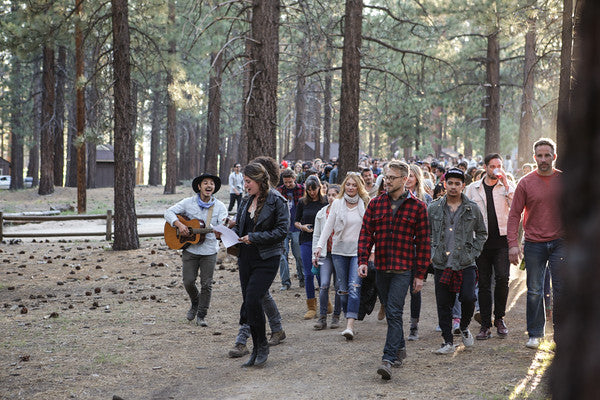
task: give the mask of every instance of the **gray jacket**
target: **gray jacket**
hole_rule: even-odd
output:
[[[283,241],[287,235],[290,217],[287,201],[280,193],[273,189],[270,189],[263,207],[260,212],[253,232],[248,232],[250,242],[258,247],[259,253],[263,260],[274,256],[281,255],[283,251]],[[238,218],[237,223],[234,229],[239,237],[244,230],[245,217],[249,206],[252,202],[254,196],[247,196],[242,200],[237,214]]]
[[[455,251],[461,252],[459,257],[454,258],[455,262],[453,265],[447,265],[448,258],[444,235],[445,231],[446,220],[444,213],[446,202],[446,196],[437,199],[430,204],[428,208],[428,213],[432,236],[431,245],[431,259],[434,268],[443,269],[449,267],[455,270],[461,270],[475,265],[475,260],[480,254],[487,239],[487,232],[483,217],[477,205],[463,194],[461,194],[463,205],[462,211],[455,226]]]

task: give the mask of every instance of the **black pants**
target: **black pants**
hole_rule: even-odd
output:
[[[278,271],[280,256],[272,257],[266,260],[247,260],[241,254],[238,260],[240,281],[242,290],[243,302],[240,312],[240,325],[247,324],[250,326],[254,346],[259,346],[266,342],[266,329],[265,325],[266,321],[263,309],[263,300],[273,281]]]
[[[492,295],[491,291],[492,279],[492,275],[494,275],[495,284],[494,293],[494,315],[495,319],[500,319],[505,316],[506,306],[509,288],[509,282],[510,264],[508,256],[508,247],[504,247],[499,249],[484,249],[476,261],[479,274],[479,303],[483,329],[492,327],[491,317],[492,311]]]
[[[242,198],[242,194],[241,193],[239,194],[230,193],[230,199],[228,209],[228,211],[232,211],[236,202],[237,202],[237,207],[239,207]]]
[[[438,323],[442,331],[442,336],[445,343],[453,343],[452,324],[452,310],[457,293],[450,291],[450,286],[440,283],[440,278],[444,270],[435,268],[434,271],[435,291],[438,315]],[[472,318],[476,299],[475,293],[475,289],[477,274],[476,267],[469,267],[463,270],[463,279],[459,294],[459,299],[461,303],[461,315],[460,330],[466,330]]]

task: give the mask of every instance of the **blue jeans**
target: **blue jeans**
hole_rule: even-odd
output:
[[[543,337],[545,333],[544,285],[544,281],[547,268],[550,268],[555,309],[560,307],[560,297],[562,286],[562,282],[561,275],[565,265],[566,247],[562,239],[557,239],[552,241],[535,243],[526,241],[524,247],[524,256],[527,274],[527,306],[526,310],[527,320],[527,330],[530,337]]]
[[[305,242],[300,245],[301,255],[305,285],[306,295],[307,299],[311,299],[315,298],[315,291],[314,280],[315,276],[312,272],[312,242]],[[316,276],[318,283],[321,277]]]
[[[358,275],[358,260],[357,256],[345,256],[333,254],[332,257],[334,266],[336,273],[336,278],[338,286],[338,293],[340,296],[342,307],[345,312],[347,318],[357,319],[360,302],[360,291],[362,279]]]
[[[319,270],[320,274],[319,310],[321,316],[327,315],[327,311],[329,299],[329,290],[332,274],[335,280],[335,276],[336,276],[331,255],[327,253],[327,256],[318,260],[322,263]],[[335,295],[333,315],[338,316],[341,314],[341,301],[338,292],[337,280],[334,284],[335,288]]]
[[[387,273],[377,269],[376,278],[377,289],[385,307],[387,323],[388,327],[382,360],[386,360],[392,363],[396,361],[398,350],[405,347],[405,342],[403,330],[403,311],[406,297],[411,281],[411,274],[407,271],[401,274],[395,273]]]
[[[270,327],[272,333],[278,332],[283,330],[281,322],[281,316],[278,309],[276,304],[270,293],[267,291],[262,303],[264,311],[268,320]],[[240,325],[238,334],[235,343],[238,344],[246,344],[248,339],[251,335],[250,325],[246,324]]]
[[[299,240],[300,231],[292,232],[288,232],[286,237],[284,240],[284,252],[281,257],[279,269],[281,281],[282,285],[286,285],[291,286],[290,274],[289,270],[288,259],[290,243],[291,240],[292,253],[295,259],[298,278],[300,280],[304,280],[302,269],[302,264]]]

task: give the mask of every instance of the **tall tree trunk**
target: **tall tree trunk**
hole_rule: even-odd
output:
[[[242,111],[240,132],[239,145],[237,155],[237,160],[242,166],[247,164],[249,160],[248,155],[248,128],[249,118],[248,114],[249,110],[248,106],[250,99],[251,71],[251,42],[250,38],[246,38],[245,43],[245,56],[247,60],[244,65],[243,76],[243,94]],[[252,15],[250,9],[247,10],[247,20],[251,21]]]
[[[55,99],[55,63],[53,46],[50,44],[43,47],[43,77],[42,110],[41,149],[40,157],[41,161],[39,195],[47,195],[54,192],[53,153],[54,148],[53,131],[54,105]]]
[[[220,140],[219,138],[220,124],[221,94],[222,74],[222,53],[211,53],[211,63],[212,67],[209,79],[209,86],[208,93],[209,97],[208,104],[207,127],[207,141],[205,163],[203,170],[204,172],[216,175],[218,171],[218,151]]]
[[[66,55],[67,51],[65,46],[59,46],[58,52],[56,78],[55,115],[55,119],[53,127],[54,145],[54,186],[63,186],[64,174],[64,138],[65,104],[66,65]]]
[[[488,98],[489,104],[486,110],[485,149],[484,150],[485,154],[500,152],[500,66],[498,32],[496,31],[488,36],[487,58],[486,67],[487,78],[486,87],[486,91]]]
[[[323,134],[324,138],[323,143],[323,160],[331,160],[331,137],[332,115],[332,79],[331,72],[327,72],[325,77],[324,96],[323,104],[324,109],[323,124]],[[328,64],[328,68],[330,68],[330,64]]]
[[[84,79],[84,61],[83,34],[80,19],[77,19],[75,25],[75,44],[76,76],[76,118],[77,140],[76,144],[77,150],[77,203],[78,213],[82,214],[86,212],[86,202],[87,198],[86,187],[86,155],[85,126],[85,88],[80,84]],[[82,2],[76,0],[76,14],[81,17],[82,9]],[[92,148],[95,150],[95,143]]]
[[[32,177],[32,186],[36,188],[39,184],[39,175],[40,159],[39,146],[41,135],[41,120],[42,98],[41,94],[42,90],[42,82],[39,61],[34,61],[31,89],[31,96],[33,99],[33,106],[32,110],[33,120],[33,145],[30,149],[29,156],[28,170],[27,175]]]
[[[557,117],[559,121],[557,124],[557,148],[562,149],[566,142],[567,132],[563,130],[565,125],[560,123],[561,118],[565,118],[569,114],[570,108],[569,103],[571,87],[572,63],[572,56],[573,20],[572,16],[573,10],[573,0],[563,0],[562,25],[560,67],[560,75],[558,101]],[[557,159],[557,164],[559,167],[563,160]]]
[[[533,105],[534,97],[535,67],[536,61],[536,17],[533,16],[528,19],[528,30],[525,37],[525,53],[523,90],[521,108],[521,113],[518,144],[518,152],[517,165],[514,166],[516,170],[526,163],[531,161],[532,147],[532,142],[531,138],[534,127]]]
[[[157,81],[158,81],[153,90],[151,117],[151,132],[150,155],[149,175],[148,184],[152,186],[162,185],[162,171],[160,137],[161,136],[160,125],[161,93],[159,89],[160,74],[157,74]]]
[[[75,145],[75,141],[77,133],[76,124],[76,117],[77,99],[73,90],[73,94],[71,97],[71,101],[69,105],[68,112],[67,142],[67,164],[66,181],[65,185],[68,187],[77,187],[77,149]]]
[[[115,224],[113,250],[127,250],[139,248],[139,244],[134,196],[135,178],[135,139],[132,131],[134,111],[131,97],[130,62],[130,44],[127,0],[112,0],[113,51],[114,93],[114,130],[115,164],[114,206],[115,210],[114,219]]]
[[[295,109],[295,118],[294,141],[294,156],[296,160],[305,159],[307,154],[304,154],[304,145],[306,141],[306,105],[305,82],[305,77],[302,75],[304,71],[298,71],[298,74],[296,82]]]
[[[312,89],[310,92],[312,93],[310,105],[311,104],[310,111],[311,109],[311,133],[312,139],[315,144],[315,151],[314,158],[322,158],[321,147],[321,97],[322,93],[318,84],[316,82],[311,85]]]
[[[88,131],[87,138],[87,188],[96,188],[97,184],[96,180],[97,174],[97,145],[102,143],[100,132],[100,117],[102,113],[102,103],[100,99],[100,93],[97,74],[93,74],[87,87],[88,89],[86,100],[88,106],[86,111]],[[101,46],[100,41],[96,38],[91,54],[91,70],[99,69]]]
[[[582,49],[583,43],[582,39],[583,31],[582,33],[583,25],[582,27],[583,16],[582,14],[585,6],[586,0],[576,0],[574,5],[573,26],[572,37],[573,35],[573,42],[571,68],[572,73],[571,76],[570,92],[569,97],[569,105],[574,102],[575,93],[579,84],[578,72],[580,69],[580,65],[583,54],[582,53]]]
[[[198,131],[196,128],[196,120],[190,120],[188,124],[188,138],[190,153],[190,158],[188,167],[189,175],[191,178],[198,176],[200,172],[198,168],[199,162],[199,156],[198,149],[199,151],[198,140]]]
[[[177,181],[177,148],[176,125],[176,107],[169,89],[173,82],[173,77],[171,69],[167,67],[167,129],[166,133],[167,139],[166,179],[164,191],[164,194],[175,194]],[[169,0],[168,4],[169,16],[169,27],[173,31],[175,23],[175,5],[174,0]],[[176,51],[176,44],[174,39],[169,40],[169,48],[168,52],[171,59],[174,59]]]
[[[344,23],[345,21],[342,66],[342,83],[339,128],[339,154],[344,156],[339,158],[338,175],[341,179],[349,171],[356,170],[358,164],[359,142],[359,113],[361,58],[362,9],[363,5],[362,0],[346,0]]]
[[[277,115],[277,93],[279,49],[279,37],[278,33],[280,13],[280,0],[253,0],[252,26],[252,39],[250,43],[250,75],[251,83],[248,108],[248,160],[263,155],[277,158],[276,147]]]
[[[553,399],[600,399],[600,387],[597,380],[600,375],[600,349],[595,335],[581,335],[582,326],[594,333],[600,328],[600,302],[598,295],[600,288],[600,253],[598,247],[600,208],[600,187],[590,183],[590,171],[596,171],[599,154],[600,128],[600,84],[598,80],[600,45],[600,3],[596,1],[585,1],[582,5],[582,26],[580,32],[581,43],[575,43],[574,48],[582,45],[575,72],[578,81],[585,84],[576,85],[570,114],[562,113],[558,121],[563,132],[569,132],[562,152],[564,176],[561,208],[568,250],[567,263],[562,280],[562,303],[568,305],[568,309],[555,316],[559,331],[555,333],[556,351],[550,375],[550,385]]]
[[[10,86],[10,96],[11,106],[10,127],[11,133],[10,156],[11,166],[10,173],[11,177],[10,190],[22,189],[24,186],[23,176],[24,158],[24,147],[23,142],[24,136],[22,120],[23,116],[22,108],[23,106],[21,92],[22,94],[22,65],[18,55],[14,54],[11,61]]]
[[[178,182],[187,179],[185,167],[186,162],[187,146],[187,138],[185,134],[186,128],[185,119],[181,119],[178,125],[177,130],[177,141],[179,149],[178,152],[178,161],[177,176]]]

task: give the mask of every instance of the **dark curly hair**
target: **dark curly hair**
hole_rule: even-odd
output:
[[[255,223],[262,208],[263,207],[270,189],[270,178],[269,174],[264,166],[259,163],[255,162],[249,164],[245,166],[243,172],[244,176],[258,183],[259,187],[259,192],[257,196],[257,208],[254,217]]]

